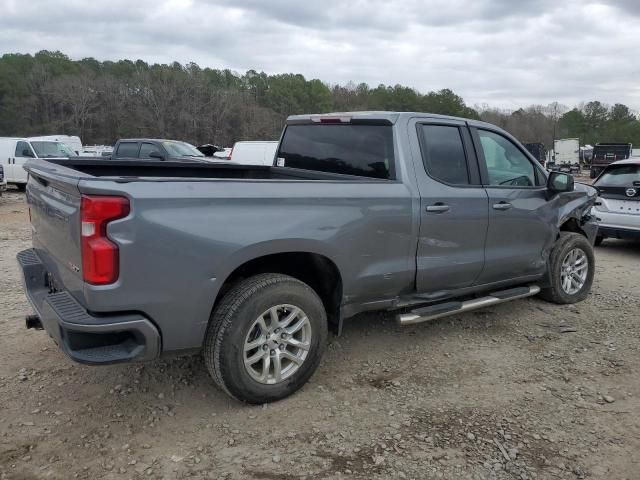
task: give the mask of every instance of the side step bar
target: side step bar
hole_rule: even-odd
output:
[[[459,313],[462,313],[481,308],[535,295],[540,292],[540,287],[534,285],[529,286],[513,288],[492,293],[484,297],[465,301],[453,301],[429,306],[413,310],[407,313],[397,314],[397,322],[401,325],[407,325],[424,322]]]

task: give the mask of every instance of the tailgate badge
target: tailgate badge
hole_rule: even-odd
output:
[[[68,262],[68,266],[72,269],[71,270],[77,273],[81,272],[80,271],[80,268],[76,265],[71,262]]]
[[[630,197],[634,197],[637,193],[637,190],[634,188],[627,188],[625,192],[626,196]]]

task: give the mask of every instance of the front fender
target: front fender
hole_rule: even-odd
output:
[[[558,195],[558,216],[557,225],[559,232],[569,222],[576,226],[590,241],[593,245],[597,232],[597,223],[594,217],[590,214],[591,208],[594,204],[597,198],[597,189],[589,185],[580,183],[576,183],[573,192]]]

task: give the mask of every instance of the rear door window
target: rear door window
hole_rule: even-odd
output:
[[[123,142],[118,145],[118,148],[116,154],[117,157],[123,157],[136,158],[138,157],[139,145],[137,142]]]
[[[422,142],[421,146],[424,166],[428,174],[435,179],[448,184],[461,185],[468,185],[470,182],[467,162],[462,138],[458,126],[435,125],[427,124],[420,126],[422,135]]]
[[[394,179],[394,149],[392,125],[344,125],[322,124],[319,125],[291,125],[286,128],[278,154],[278,165],[294,168],[383,179]]]

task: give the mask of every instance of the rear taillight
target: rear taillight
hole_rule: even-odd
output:
[[[233,148],[232,148],[229,154],[228,159],[230,161],[232,160],[233,150]]]
[[[119,271],[119,257],[118,246],[107,237],[106,230],[109,222],[127,216],[130,210],[128,198],[115,196],[89,196],[83,195],[81,199],[81,244],[83,275],[84,281],[91,284],[98,285],[113,283],[118,279]]]

